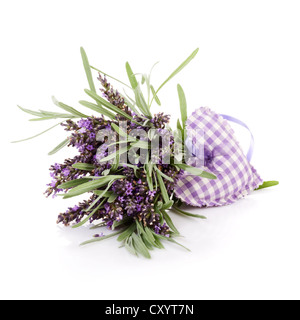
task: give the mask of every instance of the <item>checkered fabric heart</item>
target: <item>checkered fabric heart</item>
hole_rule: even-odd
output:
[[[233,203],[242,198],[261,185],[263,181],[248,161],[234,135],[234,131],[226,120],[219,115],[207,108],[200,108],[193,113],[186,123],[187,128],[187,132],[204,132],[204,155],[205,159],[209,153],[209,161],[203,161],[203,170],[211,171],[218,177],[215,181],[184,173],[179,178],[175,191],[176,196],[184,202],[192,206],[203,207],[221,206]],[[194,143],[199,143],[200,141],[196,133]]]

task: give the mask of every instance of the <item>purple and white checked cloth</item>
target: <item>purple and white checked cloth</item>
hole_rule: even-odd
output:
[[[194,146],[202,143],[203,147],[202,158],[201,152],[197,151],[197,157],[204,160],[196,163],[188,163],[188,164],[199,167],[206,171],[210,171],[218,177],[215,181],[184,173],[179,178],[175,191],[176,196],[184,202],[192,206],[203,207],[221,206],[233,203],[242,198],[261,185],[263,181],[252,166],[247,159],[234,135],[234,131],[226,120],[221,116],[206,108],[200,108],[193,113],[186,123],[187,131]]]

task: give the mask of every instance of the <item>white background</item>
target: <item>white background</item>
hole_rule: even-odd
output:
[[[300,1],[240,1],[195,1],[189,0],[113,1],[17,1],[11,0],[0,3],[0,23],[1,157],[0,298],[5,299],[299,299],[300,269],[299,245],[300,241],[299,178],[300,42]],[[50,165],[74,154],[72,150],[65,150],[52,157],[47,156],[48,152],[65,138],[65,132],[58,128],[37,139],[21,144],[9,144],[13,140],[25,138],[50,127],[52,123],[31,123],[26,120],[31,118],[17,109],[17,104],[30,109],[57,110],[50,100],[52,95],[68,104],[78,107],[77,101],[86,98],[83,89],[87,87],[79,50],[81,45],[85,48],[92,64],[106,72],[126,81],[125,62],[129,60],[135,72],[148,72],[155,61],[160,61],[153,74],[153,82],[156,87],[196,48],[200,48],[197,58],[159,94],[163,107],[154,109],[171,114],[175,123],[179,113],[176,86],[179,82],[186,92],[190,113],[197,107],[208,106],[218,112],[232,115],[247,123],[256,138],[255,154],[252,162],[265,180],[279,180],[281,185],[273,189],[257,192],[231,206],[220,208],[195,210],[209,218],[205,221],[174,216],[174,221],[184,236],[180,241],[191,249],[189,253],[176,246],[166,244],[166,250],[155,250],[150,261],[132,256],[124,249],[119,249],[115,239],[81,248],[78,243],[90,238],[94,232],[88,228],[72,229],[56,226],[56,216],[70,205],[75,205],[74,198],[69,201],[46,199],[42,194],[50,180],[48,170]],[[238,128],[237,135],[246,149],[248,136]]]

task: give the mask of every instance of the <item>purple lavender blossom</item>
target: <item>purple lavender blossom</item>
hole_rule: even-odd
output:
[[[66,178],[70,173],[70,169],[66,168],[64,169],[63,169],[62,173]]]

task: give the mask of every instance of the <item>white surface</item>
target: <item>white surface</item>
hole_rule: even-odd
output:
[[[300,219],[298,182],[300,86],[299,1],[117,1],[12,1],[0,3],[1,53],[0,65],[1,115],[1,196],[2,200],[0,242],[1,253],[0,274],[0,299],[272,299],[299,299],[300,237],[299,227]],[[188,253],[176,246],[166,244],[166,250],[153,251],[153,260],[137,259],[118,247],[116,239],[80,248],[79,243],[91,237],[94,232],[86,228],[68,229],[55,225],[56,215],[75,203],[73,199],[69,201],[45,199],[42,193],[49,180],[48,169],[50,165],[72,155],[66,150],[50,158],[46,153],[64,139],[64,131],[59,128],[33,141],[16,145],[8,142],[38,133],[52,124],[26,122],[27,116],[16,108],[17,104],[33,109],[55,109],[51,101],[51,95],[73,106],[78,106],[77,101],[85,98],[83,89],[87,87],[79,51],[79,46],[84,46],[93,65],[126,81],[125,61],[129,60],[135,72],[147,72],[156,61],[162,61],[155,69],[153,80],[156,87],[198,46],[200,51],[196,59],[160,93],[164,112],[171,113],[175,122],[179,113],[176,84],[180,83],[186,92],[190,112],[202,105],[239,118],[248,124],[257,139],[253,164],[265,180],[279,180],[282,184],[276,188],[255,193],[232,206],[196,211],[209,217],[206,221],[173,217],[184,238],[179,240],[193,251]],[[242,129],[237,133],[246,147],[247,137]]]

